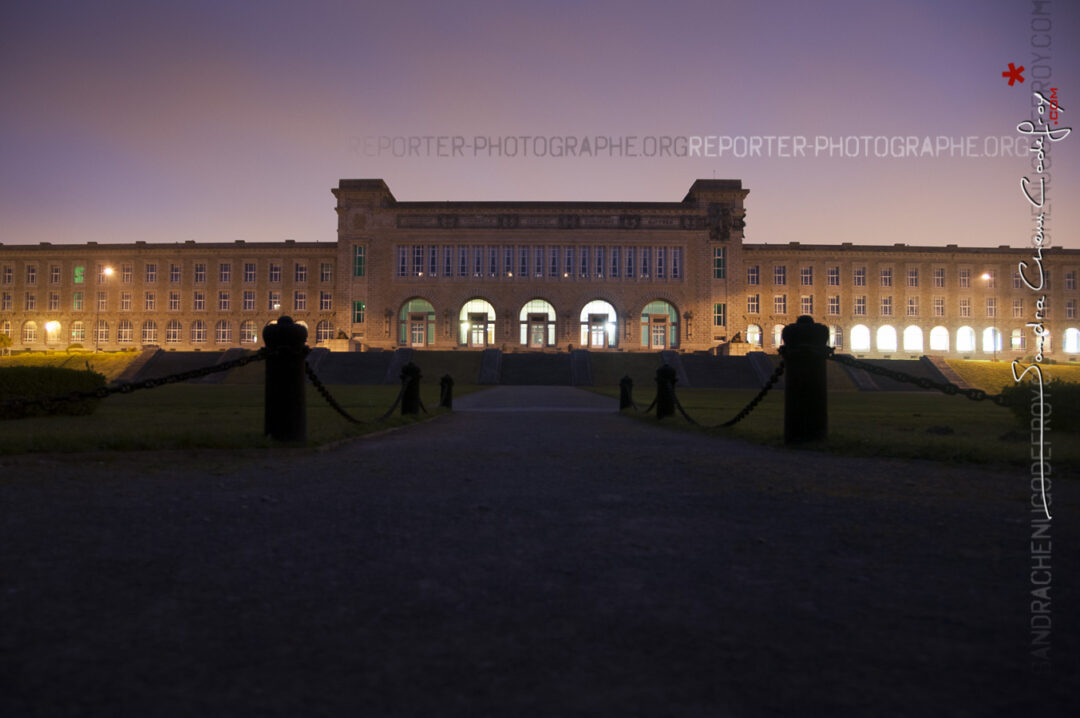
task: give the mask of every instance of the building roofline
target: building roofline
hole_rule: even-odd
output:
[[[865,251],[871,252],[932,253],[1015,253],[1031,257],[1034,247],[1018,247],[1007,245],[1000,245],[996,247],[969,247],[953,244],[943,245],[915,245],[903,244],[881,245],[856,245],[851,243],[829,244],[806,244],[799,242],[779,243],[775,244],[743,242],[742,246],[745,251],[821,251],[836,250],[860,252]],[[1046,247],[1055,254],[1080,254],[1080,249],[1074,249],[1054,247]]]

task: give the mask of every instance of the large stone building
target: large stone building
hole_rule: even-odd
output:
[[[13,339],[13,349],[162,347],[188,350],[259,346],[262,326],[284,313],[308,325],[311,341],[335,349],[418,347],[564,351],[572,346],[600,350],[776,351],[781,327],[804,313],[829,326],[831,341],[840,350],[868,356],[908,357],[926,353],[983,358],[1033,354],[1035,348],[1033,323],[1041,322],[1047,333],[1045,353],[1061,360],[1080,356],[1077,279],[1080,250],[1048,249],[1042,262],[1048,284],[1036,293],[1022,280],[1017,267],[1025,260],[1037,278],[1031,249],[806,244],[745,244],[745,190],[738,180],[697,180],[681,202],[405,202],[396,200],[383,180],[341,180],[336,189],[337,241],[244,243],[0,245],[0,331]]]

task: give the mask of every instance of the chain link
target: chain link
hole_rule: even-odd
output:
[[[1008,406],[1008,400],[1001,394],[989,395],[983,390],[976,388],[963,389],[950,382],[940,382],[924,377],[918,377],[896,370],[889,369],[858,360],[852,357],[835,353],[834,349],[829,347],[826,358],[851,367],[856,368],[903,383],[913,384],[925,389],[933,389],[950,396],[959,394],[973,401],[983,401],[988,399],[999,406]]]
[[[760,391],[743,409],[730,420],[720,425],[720,427],[726,428],[734,425],[750,414],[779,380],[785,369],[785,362],[782,358],[776,369]]]
[[[0,409],[12,408],[18,410],[34,406],[40,406],[47,409],[56,404],[79,401],[92,398],[101,399],[117,393],[128,394],[137,390],[154,388],[168,384],[186,381],[237,368],[256,361],[265,360],[270,352],[264,347],[256,353],[223,363],[170,375],[133,382],[127,382],[99,387],[92,390],[74,391],[67,394],[43,397],[10,399],[0,403]]]

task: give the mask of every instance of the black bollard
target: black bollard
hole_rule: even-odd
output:
[[[264,420],[264,434],[279,442],[306,442],[306,410],[305,365],[307,329],[286,316],[282,316],[273,324],[267,325],[262,332],[264,342],[269,353],[265,361]]]
[[[626,375],[621,379],[619,384],[620,390],[620,411],[629,408],[633,407],[634,403],[632,397],[633,382],[630,376]]]
[[[440,379],[440,401],[439,405],[448,409],[452,409],[453,399],[453,388],[454,382],[451,376],[447,374]]]
[[[657,393],[656,406],[657,419],[662,419],[673,414],[675,410],[675,390],[674,386],[677,379],[676,369],[665,363],[656,372]]]
[[[401,415],[415,415],[419,413],[420,399],[420,383],[421,373],[419,367],[410,361],[402,369],[400,376],[404,384],[404,389],[401,404]]]
[[[785,363],[785,397],[784,440],[786,444],[825,440],[827,436],[827,380],[826,361],[828,337],[828,327],[814,322],[812,317],[803,315],[793,324],[787,325],[782,332],[783,345],[779,348]]]

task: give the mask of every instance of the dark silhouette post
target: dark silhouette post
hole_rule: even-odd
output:
[[[656,409],[657,418],[662,419],[673,414],[675,410],[675,390],[674,386],[677,379],[676,369],[665,363],[657,370],[656,375],[657,390]]]
[[[620,411],[629,408],[633,407],[634,403],[632,397],[633,380],[627,375],[621,379],[619,384],[620,390]]]
[[[402,369],[400,376],[404,385],[401,406],[401,415],[416,415],[419,413],[420,401],[420,383],[421,373],[419,367],[410,361]]]
[[[453,389],[454,381],[451,376],[448,374],[440,378],[440,403],[439,405],[448,409],[452,409],[453,399]]]
[[[267,325],[263,330],[263,339],[268,351],[265,370],[264,411],[264,433],[277,442],[306,442],[306,426],[305,363],[307,330],[287,316],[282,316],[273,324]]]
[[[784,439],[786,444],[825,440],[827,436],[827,384],[826,361],[828,337],[828,326],[814,322],[812,317],[804,315],[798,317],[796,322],[785,327],[782,332],[783,345],[779,348],[785,363],[785,398]]]

